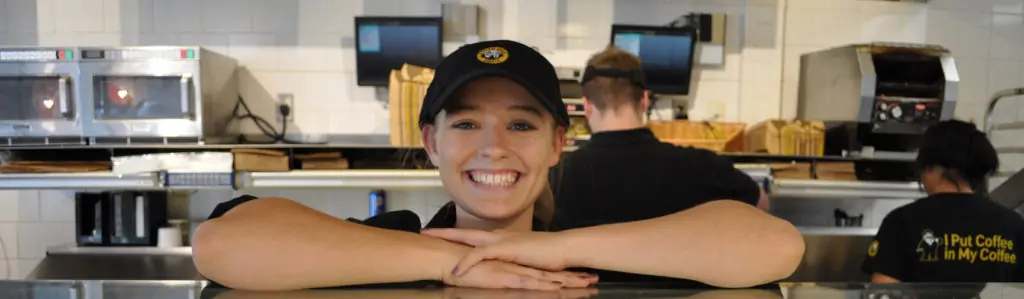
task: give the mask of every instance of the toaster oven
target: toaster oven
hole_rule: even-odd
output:
[[[29,145],[33,146],[48,145],[85,144],[80,121],[76,113],[81,110],[78,101],[80,83],[77,79],[80,71],[74,48],[2,48],[0,52],[0,145],[10,146]]]
[[[124,48],[84,48],[80,50],[81,83],[83,95],[86,100],[81,115],[83,132],[91,144],[129,144],[218,143],[231,137],[227,127],[233,116],[233,109],[238,99],[238,89],[235,59],[198,47],[128,47]]]

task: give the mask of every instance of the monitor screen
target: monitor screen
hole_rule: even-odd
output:
[[[356,63],[357,83],[361,86],[387,86],[389,82],[389,75],[392,70],[399,69],[406,63],[435,69],[442,59],[442,19],[438,17],[355,17],[356,37]]]
[[[612,30],[612,44],[621,49],[632,53],[640,57],[646,78],[648,89],[655,93],[668,94],[680,94],[685,95],[689,93],[697,34],[696,29],[692,27],[667,27],[647,26],[613,25]]]

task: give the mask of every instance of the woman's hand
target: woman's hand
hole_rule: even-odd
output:
[[[466,268],[457,275],[446,273],[443,277],[443,282],[451,286],[482,288],[507,288],[541,290],[558,290],[562,288],[584,288],[590,286],[593,282],[588,275],[580,273],[566,272],[543,271],[511,263],[494,260],[481,261]]]
[[[562,240],[557,233],[533,232],[524,233],[490,232],[477,230],[455,229],[431,229],[422,231],[424,234],[471,246],[477,247],[460,261],[453,273],[457,276],[461,276],[476,264],[489,260],[498,260],[549,271],[560,271],[570,266],[563,251]],[[588,275],[591,281],[596,282],[598,278]]]

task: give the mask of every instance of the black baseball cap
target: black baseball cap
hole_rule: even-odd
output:
[[[505,40],[493,40],[464,45],[443,59],[435,71],[435,75],[427,90],[420,113],[419,124],[421,128],[426,124],[432,123],[448,101],[458,90],[475,79],[494,76],[510,79],[521,85],[535,97],[554,117],[557,122],[563,126],[569,126],[569,118],[566,107],[562,99],[557,75],[554,67],[542,54],[530,47],[515,41]]]

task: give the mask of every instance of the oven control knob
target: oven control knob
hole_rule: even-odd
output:
[[[898,119],[902,117],[903,113],[903,112],[900,106],[896,105],[895,105],[889,110],[893,119]]]

